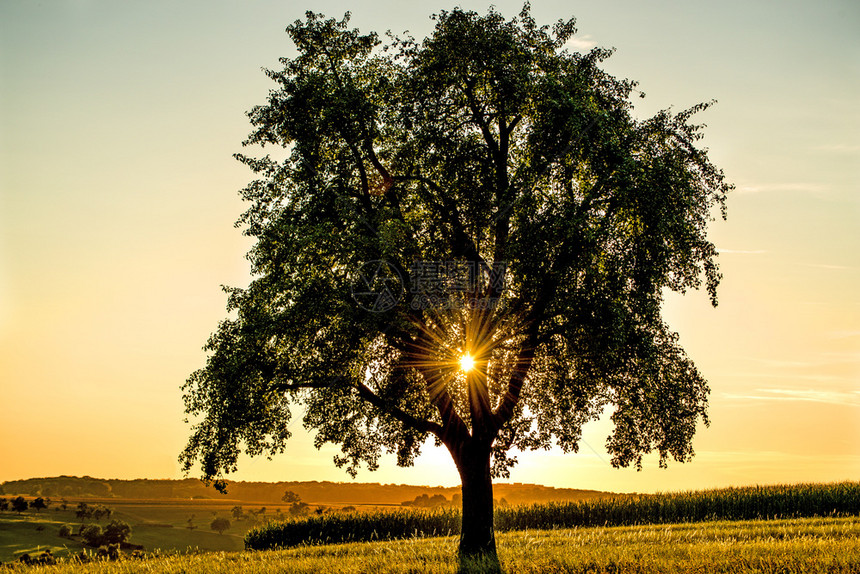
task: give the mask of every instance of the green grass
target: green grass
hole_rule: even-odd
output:
[[[119,500],[106,504],[115,511],[111,518],[128,522],[132,527],[131,543],[144,545],[146,550],[183,551],[190,549],[221,551],[236,551],[244,548],[244,535],[254,524],[251,518],[235,522],[228,512],[232,505],[219,504],[208,506],[197,504],[185,504],[181,501],[128,501]],[[71,539],[58,537],[58,530],[62,524],[70,524],[76,533],[81,523],[71,506],[66,512],[52,507],[39,513],[29,510],[19,515],[13,512],[0,512],[0,562],[8,562],[25,553],[33,555],[48,549],[57,557],[79,552],[84,548],[77,536]],[[232,527],[221,535],[211,530],[209,526],[215,514],[230,517]],[[188,529],[188,519],[193,513],[195,529]],[[42,531],[35,530],[38,525],[45,527]],[[103,527],[109,520],[98,521]],[[271,517],[275,514],[269,509],[267,516]],[[245,506],[246,510],[259,507]]]
[[[504,572],[512,573],[621,573],[646,574],[726,573],[852,573],[860,571],[860,521],[855,517],[710,522],[664,525],[582,528],[510,532],[498,534],[499,555]],[[219,552],[157,557],[139,561],[127,560],[115,563],[72,564],[36,568],[12,567],[11,572],[94,573],[159,572],[174,574],[207,574],[241,572],[255,574],[274,572],[344,574],[374,572],[397,573],[457,573],[456,537],[435,538],[303,547],[271,551]]]
[[[75,553],[83,547],[80,543],[59,537],[57,533],[60,526],[66,522],[52,512],[43,511],[39,513],[24,513],[20,515],[13,513],[6,512],[0,515],[0,561],[14,560],[19,554],[28,553],[33,554],[48,550],[57,555],[65,555],[68,549]],[[37,530],[38,526],[44,527],[42,531]]]

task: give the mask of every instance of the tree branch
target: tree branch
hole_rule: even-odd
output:
[[[493,413],[493,430],[496,434],[512,417],[516,406],[520,399],[522,388],[534,358],[537,336],[537,324],[533,323],[529,328],[529,332],[521,347],[507,385],[506,391],[499,405]]]
[[[326,381],[328,382],[314,383],[278,383],[272,386],[272,390],[280,392],[303,389],[307,388],[316,389],[328,388],[334,385],[334,381]]]
[[[488,272],[492,271],[486,261],[480,255],[474,242],[468,235],[462,225],[455,205],[448,201],[441,187],[430,179],[422,176],[394,176],[393,181],[417,181],[425,184],[437,194],[442,203],[436,202],[434,198],[428,198],[436,207],[453,231],[453,237],[452,246],[455,256],[462,256],[487,270]]]
[[[444,434],[443,428],[437,423],[416,417],[393,405],[375,393],[368,387],[362,383],[358,383],[356,387],[360,397],[373,405],[382,411],[388,413],[398,420],[420,432],[428,433],[432,433],[441,439]]]
[[[464,88],[464,93],[466,97],[475,122],[479,127],[494,159],[498,158],[500,149],[498,144],[495,140],[487,122],[485,121],[483,112],[479,109],[478,104],[473,92],[473,86],[467,82]]]
[[[446,446],[451,447],[469,438],[469,430],[457,412],[452,399],[446,388],[442,377],[425,368],[418,369],[424,378],[429,397],[431,401],[437,409],[442,420],[441,434],[436,434]]]

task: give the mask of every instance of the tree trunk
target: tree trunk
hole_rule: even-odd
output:
[[[493,521],[493,498],[492,481],[490,473],[490,450],[488,446],[475,445],[475,441],[468,441],[472,443],[461,448],[456,463],[461,478],[462,506],[462,523],[459,547],[459,557],[461,562],[465,559],[472,560],[477,559],[489,562],[488,566],[498,566]]]

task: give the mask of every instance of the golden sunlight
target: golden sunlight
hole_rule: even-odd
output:
[[[474,366],[474,360],[470,354],[467,352],[460,357],[460,363],[461,369],[465,372],[469,372]]]

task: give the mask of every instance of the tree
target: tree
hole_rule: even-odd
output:
[[[81,519],[82,522],[89,518],[93,515],[93,509],[87,503],[83,502],[79,502],[76,508],[75,514],[77,518]]]
[[[22,496],[18,496],[12,499],[11,504],[12,510],[19,514],[24,511],[28,509],[28,503]]]
[[[80,535],[85,544],[89,546],[96,547],[100,546],[103,541],[103,531],[101,526],[97,524],[89,524],[80,531]]]
[[[112,516],[114,510],[104,505],[100,504],[90,508],[90,515],[94,520],[99,521],[103,519],[103,518],[108,519]]]
[[[316,432],[315,444],[338,443],[343,451],[334,461],[354,476],[361,464],[376,470],[382,451],[395,452],[398,465],[409,466],[429,437],[447,448],[460,474],[463,506],[460,557],[495,557],[492,476],[508,476],[518,451],[558,446],[576,452],[583,425],[609,409],[614,428],[606,443],[614,466],[642,465],[644,455],[657,451],[660,465],[690,459],[697,422],[707,423],[707,384],[660,315],[664,293],[705,286],[715,306],[720,273],[706,227],[732,187],[699,147],[700,127],[689,120],[711,104],[637,120],[632,111],[636,82],[616,79],[599,68],[611,52],[599,47],[581,55],[563,48],[575,32],[574,19],[538,27],[527,4],[517,19],[506,20],[492,8],[485,16],[457,9],[437,15],[435,32],[423,42],[393,37],[384,51],[376,34],[363,35],[341,22],[311,13],[287,28],[299,54],[266,74],[277,84],[266,102],[248,112],[254,129],[244,144],[286,149],[286,158],[237,153],[257,177],[241,193],[250,206],[237,223],[257,242],[248,255],[254,277],[247,289],[226,288],[230,313],[207,342],[208,362],[183,385],[186,412],[197,419],[181,459],[186,473],[199,462],[203,478],[224,489],[223,476],[235,470],[242,444],[249,455],[283,453],[293,406],[304,409],[304,426]]]
[[[222,517],[217,517],[212,521],[210,526],[212,530],[216,531],[220,534],[224,534],[222,532],[230,528],[231,524],[228,518]]]
[[[287,490],[282,497],[282,501],[289,504],[300,502],[300,497],[295,492]]]
[[[310,509],[308,504],[304,502],[296,502],[291,505],[289,509],[289,513],[294,516],[303,516],[308,514]]]
[[[121,544],[125,542],[130,538],[132,530],[130,525],[124,521],[118,520],[113,520],[104,528],[103,539],[103,543],[108,544]]]
[[[38,497],[29,502],[29,506],[35,509],[39,513],[43,509],[48,507],[43,497]]]
[[[64,524],[59,527],[58,534],[60,537],[69,538],[72,536],[73,531],[71,525],[67,524]]]
[[[3,498],[0,498],[0,511],[7,511],[9,508],[9,502],[5,497],[1,497]]]
[[[410,506],[422,508],[434,508],[446,505],[448,502],[445,496],[441,494],[434,494],[433,496],[429,496],[425,493],[417,496],[411,501],[405,501],[400,504],[403,506]]]
[[[244,519],[245,515],[243,508],[240,504],[231,508],[231,513],[234,519],[238,521]]]

